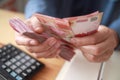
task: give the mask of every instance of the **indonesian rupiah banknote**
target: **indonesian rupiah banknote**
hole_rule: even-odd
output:
[[[39,34],[35,32],[26,24],[21,20],[18,18],[14,18],[10,19],[10,21],[9,22],[12,28],[19,33],[31,38],[38,40],[40,43],[43,42],[50,37],[54,37],[60,41],[61,45],[61,51],[59,55],[61,57],[66,60],[70,61],[75,54],[74,50],[75,48],[75,46],[74,45],[70,43],[70,39],[74,37],[82,37],[86,36],[91,35],[96,32],[97,32],[98,29],[101,21],[102,15],[103,13],[97,11],[97,12],[92,13],[87,15],[72,17],[64,18],[60,19],[62,18],[57,18],[41,14],[35,14],[35,15],[39,21],[42,26],[44,30],[44,32],[40,34]]]

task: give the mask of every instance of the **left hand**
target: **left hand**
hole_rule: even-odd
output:
[[[71,43],[74,44],[77,48],[81,50],[83,54],[89,61],[94,62],[102,62],[108,60],[112,54],[115,48],[118,44],[118,38],[117,33],[113,30],[102,25],[101,24],[98,30],[99,31],[91,35],[83,37],[76,37],[71,39]]]
[[[38,58],[50,58],[57,57],[60,52],[61,52],[60,47],[60,41],[53,37],[51,37],[47,39],[43,42],[41,43],[35,39],[33,39],[23,35],[23,34],[16,33],[15,40],[18,45],[22,45],[22,46],[26,47],[27,50],[32,53],[32,55]],[[32,17],[26,20],[26,25],[31,28],[34,32],[40,34],[44,32],[43,26],[40,22],[38,17],[40,16],[33,15]]]

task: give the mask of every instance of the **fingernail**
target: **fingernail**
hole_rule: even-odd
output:
[[[38,57],[37,54],[33,53],[32,55],[36,58]]]
[[[37,41],[31,40],[30,43],[30,45],[37,45],[39,43]]]
[[[42,28],[38,26],[34,29],[37,33],[39,33],[43,32],[43,28]]]
[[[56,39],[52,38],[49,40],[49,46],[53,46],[56,42]]]
[[[37,31],[41,29],[38,25],[35,29]]]

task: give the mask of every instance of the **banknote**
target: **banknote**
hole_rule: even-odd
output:
[[[98,12],[96,12],[86,15],[73,17],[65,18],[63,19],[67,19],[69,22],[71,29],[72,27],[72,31],[74,35],[75,36],[81,37],[84,36],[89,35],[97,31],[102,18],[102,14],[104,13],[100,12],[96,11]]]
[[[61,51],[59,55],[61,57],[66,60],[70,61],[71,59],[74,55],[75,54],[73,50],[73,46],[72,48],[73,45],[66,41],[61,38],[58,34],[54,33],[54,32],[51,28],[47,27],[46,26],[47,30],[46,31],[40,34],[36,33],[27,26],[23,21],[18,18],[13,18],[12,20],[11,18],[9,22],[11,27],[16,31],[21,34],[26,36],[37,40],[41,43],[43,42],[50,37],[51,37],[51,36],[56,38],[60,40],[61,46],[60,45]]]
[[[50,37],[54,37],[58,39],[59,41],[60,39],[61,45],[61,54],[60,52],[59,56],[66,60],[70,61],[75,54],[74,49],[75,48],[73,44],[70,43],[70,39],[74,37],[81,37],[91,35],[96,32],[97,32],[98,29],[101,21],[102,15],[102,13],[97,11],[97,12],[92,13],[87,15],[72,17],[64,18],[60,19],[62,18],[57,18],[41,14],[37,14],[35,15],[38,19],[41,24],[43,25],[44,31],[44,32],[40,34],[36,33],[27,25],[21,20],[18,18],[14,18],[10,19],[9,24],[10,22],[10,24],[13,29],[21,34],[22,34],[29,37],[37,40],[41,42],[43,42]]]

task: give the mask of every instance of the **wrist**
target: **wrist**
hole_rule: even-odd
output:
[[[114,31],[115,38],[116,42],[115,50],[120,50],[120,37],[117,32]]]
[[[115,50],[120,50],[120,39],[119,37],[119,41],[116,47],[115,46]]]

